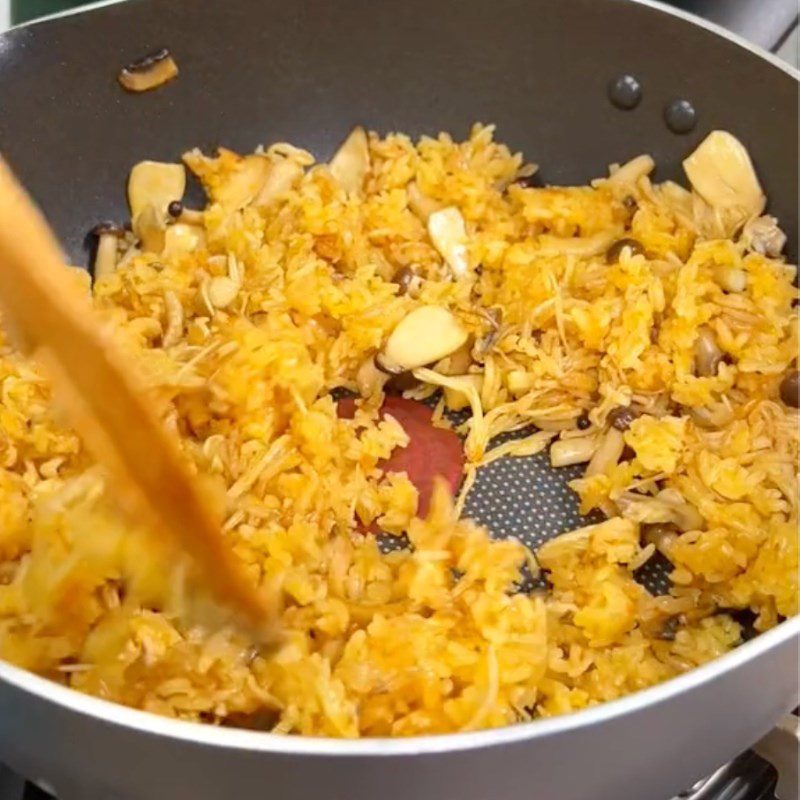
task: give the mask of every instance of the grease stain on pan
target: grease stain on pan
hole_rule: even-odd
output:
[[[623,110],[631,110],[638,106],[642,99],[643,94],[641,84],[635,76],[628,74],[624,74],[611,81],[608,87],[608,96],[611,103],[616,107]]]

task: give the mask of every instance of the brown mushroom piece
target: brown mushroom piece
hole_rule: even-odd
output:
[[[661,630],[655,637],[663,641],[670,642],[675,640],[680,622],[678,617],[672,616],[666,619]]]
[[[413,389],[419,385],[418,379],[414,376],[412,371],[408,371],[397,374],[391,375],[383,388],[387,394],[402,394],[407,391]]]
[[[623,432],[629,429],[632,422],[640,415],[638,411],[630,406],[618,406],[610,411],[607,417],[609,424],[618,430]]]
[[[485,335],[478,338],[473,347],[471,353],[473,360],[479,363],[483,363],[486,357],[493,348],[501,336],[502,330],[502,310],[496,307],[492,307],[483,311],[483,316],[490,326],[490,330]]]
[[[154,89],[177,77],[179,71],[175,61],[167,48],[162,48],[125,66],[118,75],[118,81],[123,88],[130,92],[138,93]]]
[[[708,377],[715,376],[723,357],[722,352],[716,342],[713,332],[707,328],[701,328],[698,333],[694,348],[695,362],[695,371],[698,376],[703,377]]]
[[[386,393],[391,394],[400,394],[418,385],[419,381],[414,376],[412,370],[404,370],[394,367],[390,364],[385,366],[379,353],[375,358],[371,359],[374,368],[380,376],[380,380],[381,386]],[[362,396],[367,396],[364,392],[359,383],[359,390]],[[363,374],[361,369],[357,375],[357,384],[359,380],[359,374]]]
[[[637,239],[631,238],[623,238],[616,241],[606,252],[606,263],[610,265],[618,262],[625,248],[629,249],[632,255],[644,255],[645,251],[642,245]]]
[[[398,294],[403,295],[407,294],[414,296],[419,289],[422,283],[422,278],[410,267],[404,267],[393,276],[393,281],[398,284],[399,288]]]
[[[91,235],[97,238],[97,242],[93,265],[93,276],[95,280],[107,276],[114,272],[117,262],[119,240],[125,235],[125,231],[119,226],[111,222],[103,222],[92,228]]]
[[[780,384],[779,390],[781,401],[786,405],[795,409],[800,408],[800,373],[796,370],[791,370],[785,375]]]

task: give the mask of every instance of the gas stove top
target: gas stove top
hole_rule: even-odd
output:
[[[673,0],[672,5],[706,18],[767,49],[777,52],[790,36],[796,33],[798,22],[798,0]],[[753,751],[748,751],[720,768],[709,777],[688,788],[673,800],[777,800],[775,792],[779,777],[776,767]],[[52,795],[0,764],[0,800],[57,800]],[[113,800],[105,797],[92,797],[84,800]],[[793,53],[793,62],[797,64],[797,54]]]
[[[775,767],[753,752],[747,752],[715,772],[712,776],[699,782],[682,793],[675,800],[776,800],[775,789],[778,776]],[[54,800],[53,796],[0,765],[0,800]],[[92,797],[91,800],[112,800],[104,797]]]

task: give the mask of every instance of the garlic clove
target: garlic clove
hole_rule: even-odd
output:
[[[367,134],[363,128],[359,126],[352,130],[347,138],[334,155],[329,164],[330,172],[346,191],[354,192],[360,189],[370,168],[370,159]]]
[[[428,232],[434,246],[448,265],[457,279],[466,276],[469,270],[467,247],[467,237],[464,219],[459,210],[451,206],[431,213],[428,219]]]
[[[398,324],[390,335],[380,359],[380,367],[391,372],[397,372],[415,369],[435,362],[456,351],[465,344],[468,338],[468,333],[455,316],[448,310],[439,306],[421,306],[410,313]]]
[[[148,205],[154,206],[162,215],[166,215],[170,202],[182,200],[186,185],[186,174],[183,164],[166,163],[151,161],[143,161],[136,164],[131,170],[128,181],[128,199],[132,219],[136,219]]]
[[[727,131],[717,130],[709,134],[706,138],[682,164],[694,191],[711,207],[723,214],[726,228],[732,231],[749,218],[757,216],[763,211],[766,200],[748,152],[742,143]]]
[[[266,207],[281,195],[288,191],[303,174],[303,169],[297,162],[286,159],[282,159],[271,164],[266,178],[261,188],[252,201],[253,206],[259,208]]]
[[[248,205],[259,195],[266,183],[271,169],[271,164],[268,158],[261,155],[253,154],[243,158],[221,186],[215,191],[215,200],[221,204],[226,211],[231,212],[237,211]]]

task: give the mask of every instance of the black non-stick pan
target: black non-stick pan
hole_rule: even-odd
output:
[[[209,150],[220,143],[244,151],[275,140],[292,141],[325,160],[356,122],[383,132],[466,134],[473,121],[497,123],[498,137],[539,164],[543,183],[583,183],[633,156],[649,152],[658,163],[657,178],[682,179],[680,162],[713,128],[731,130],[750,150],[770,203],[788,236],[790,259],[797,254],[798,180],[798,76],[762,52],[665,7],[623,0],[409,0],[381,3],[374,0],[134,0],[18,29],[0,38],[0,146],[58,231],[73,264],[86,264],[85,234],[98,220],[126,218],[124,181],[132,164],[145,158],[172,160],[193,145]],[[63,800],[207,800],[231,797],[456,800],[613,800],[620,798],[667,798],[759,738],[797,698],[796,651],[800,622],[792,619],[701,669],[653,689],[574,715],[494,731],[404,740],[335,741],[293,738],[174,722],[88,698],[0,663],[0,759],[56,787]],[[533,545],[580,523],[565,484],[569,471],[552,473],[542,457],[497,463],[484,471],[466,509],[500,535],[515,533]],[[124,94],[115,80],[119,67],[162,45],[170,48],[181,68],[179,79],[143,96]],[[609,85],[622,75],[633,75],[642,87],[641,103],[627,111],[609,102]],[[665,123],[665,109],[682,99],[695,110],[694,127],[678,134]],[[656,568],[641,578],[657,591],[664,577]]]

